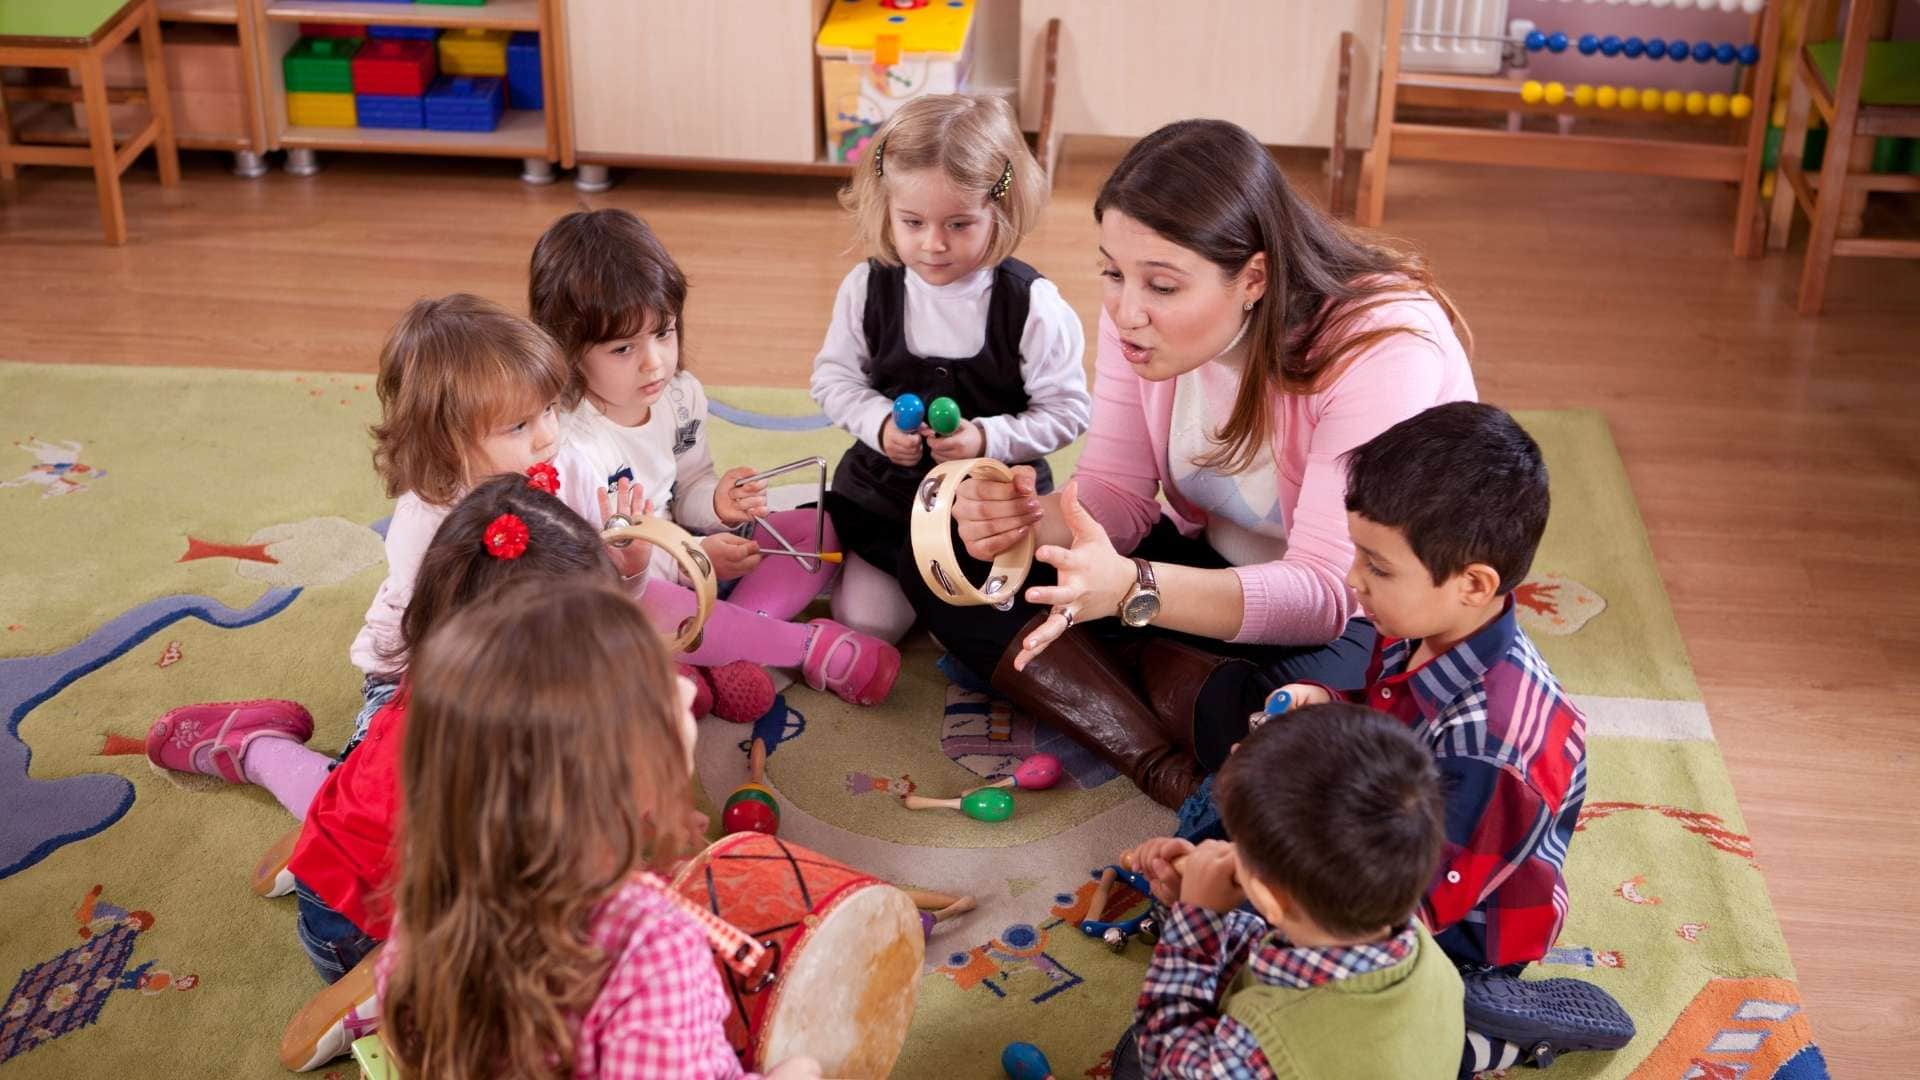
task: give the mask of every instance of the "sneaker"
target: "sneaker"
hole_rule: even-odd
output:
[[[1538,1068],[1547,1068],[1558,1054],[1573,1051],[1612,1051],[1625,1046],[1635,1035],[1635,1025],[1625,1011],[1604,989],[1573,977],[1526,981],[1507,968],[1462,968],[1467,1028],[1518,1045],[1523,1061]]]
[[[746,724],[755,722],[772,707],[776,694],[772,679],[761,666],[742,660],[707,669],[705,673],[712,686],[712,713],[720,718],[735,723]]]
[[[291,894],[295,887],[295,879],[287,866],[301,834],[301,826],[295,826],[272,845],[257,863],[251,877],[251,889],[256,895],[267,898],[275,898]]]
[[[280,1063],[289,1070],[299,1072],[311,1071],[349,1053],[354,1041],[379,1030],[380,1023],[375,973],[380,951],[376,949],[338,981],[315,994],[296,1014],[285,1031],[279,1050]]]
[[[247,747],[258,737],[281,738],[304,743],[314,734],[311,714],[297,702],[274,699],[259,700],[200,704],[178,707],[164,714],[150,728],[145,744],[148,758],[154,765],[174,771],[195,772],[216,776],[232,784],[248,783],[242,767]]]
[[[691,708],[695,718],[703,717],[713,710],[714,698],[714,690],[705,670],[686,663],[675,663],[678,674],[690,680],[697,688]]]
[[[870,706],[883,702],[889,694],[900,671],[900,655],[895,647],[877,638],[860,633],[832,620],[821,618],[808,623],[813,629],[803,660],[802,672],[806,682],[816,690],[827,690],[851,703]]]

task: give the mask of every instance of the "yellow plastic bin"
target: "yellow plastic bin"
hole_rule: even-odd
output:
[[[507,72],[507,48],[511,35],[509,31],[463,28],[446,30],[438,40],[440,73],[445,75],[486,76],[505,76]]]
[[[834,0],[815,43],[822,76],[826,155],[833,162],[863,161],[866,149],[878,127],[905,102],[921,95],[959,92],[965,88],[971,63],[974,0]]]
[[[357,112],[354,94],[348,93],[288,91],[286,95],[289,122],[295,126],[352,128],[357,126]]]

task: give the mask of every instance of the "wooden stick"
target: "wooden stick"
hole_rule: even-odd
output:
[[[1111,867],[1107,867],[1102,873],[1088,907],[1086,916],[1088,920],[1099,921],[1112,887],[1117,878],[1116,871]]]
[[[961,798],[979,791],[995,788],[1011,788],[1017,786],[1016,778],[1008,776],[964,790],[961,794]]]
[[[902,804],[909,810],[940,809],[961,809],[961,800],[957,798],[953,799],[934,799],[911,795],[902,797]]]
[[[755,738],[751,744],[749,752],[749,761],[750,779],[752,783],[763,784],[767,748],[764,739]]]

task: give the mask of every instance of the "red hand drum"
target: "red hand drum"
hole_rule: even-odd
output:
[[[918,909],[902,890],[773,835],[749,832],[724,836],[681,867],[672,881],[676,891],[764,944],[774,955],[772,983],[759,990],[721,962],[720,973],[735,1007],[726,1024],[730,1041],[749,1070],[764,1070],[798,1054],[816,1058],[826,1076],[856,1078],[887,1076],[901,1050],[915,1006],[925,947]]]

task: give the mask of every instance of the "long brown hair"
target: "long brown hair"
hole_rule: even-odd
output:
[[[681,349],[681,368],[685,368],[687,278],[657,236],[641,218],[624,209],[606,208],[572,212],[555,221],[536,243],[529,265],[529,310],[534,321],[556,339],[566,356],[569,374],[561,399],[568,408],[578,404],[587,391],[582,362],[587,349],[595,345],[675,326]]]
[[[597,996],[611,960],[592,943],[590,922],[593,911],[650,857],[665,858],[686,840],[677,828],[691,799],[677,688],[665,641],[628,597],[612,587],[574,579],[562,583],[525,581],[461,611],[433,633],[417,656],[401,771],[403,803],[395,944],[399,951],[382,1000],[383,1030],[403,1075],[442,1078],[568,1075],[575,1055],[572,1027]]]
[[[533,487],[524,475],[504,474],[483,481],[464,497],[439,525],[416,573],[414,590],[400,622],[400,635],[391,653],[381,656],[393,668],[387,674],[396,681],[404,672],[406,656],[425,642],[433,629],[455,611],[518,580],[529,577],[556,578],[578,575],[617,583],[619,575],[596,531],[557,498]],[[489,526],[504,514],[515,515],[530,533],[525,552],[513,559],[497,558],[486,549],[484,539]]]
[[[470,474],[474,449],[490,428],[517,414],[532,414],[557,398],[568,380],[567,365],[553,339],[532,323],[490,301],[468,294],[453,294],[443,298],[417,300],[391,331],[381,353],[376,389],[382,409],[381,421],[372,427],[374,464],[390,499],[410,491],[431,505],[448,506],[476,478]]]
[[[1230,278],[1238,276],[1257,253],[1266,254],[1268,290],[1250,313],[1249,357],[1230,418],[1214,437],[1223,445],[1198,464],[1234,473],[1246,469],[1272,434],[1271,394],[1314,392],[1368,347],[1393,334],[1422,332],[1409,326],[1354,330],[1364,313],[1412,293],[1426,292],[1442,307],[1465,346],[1471,348],[1470,331],[1421,258],[1335,220],[1296,194],[1266,149],[1246,129],[1222,120],[1183,120],[1165,126],[1135,142],[1106,181],[1093,207],[1096,222],[1110,209],[1119,210],[1169,240],[1206,258]]]

